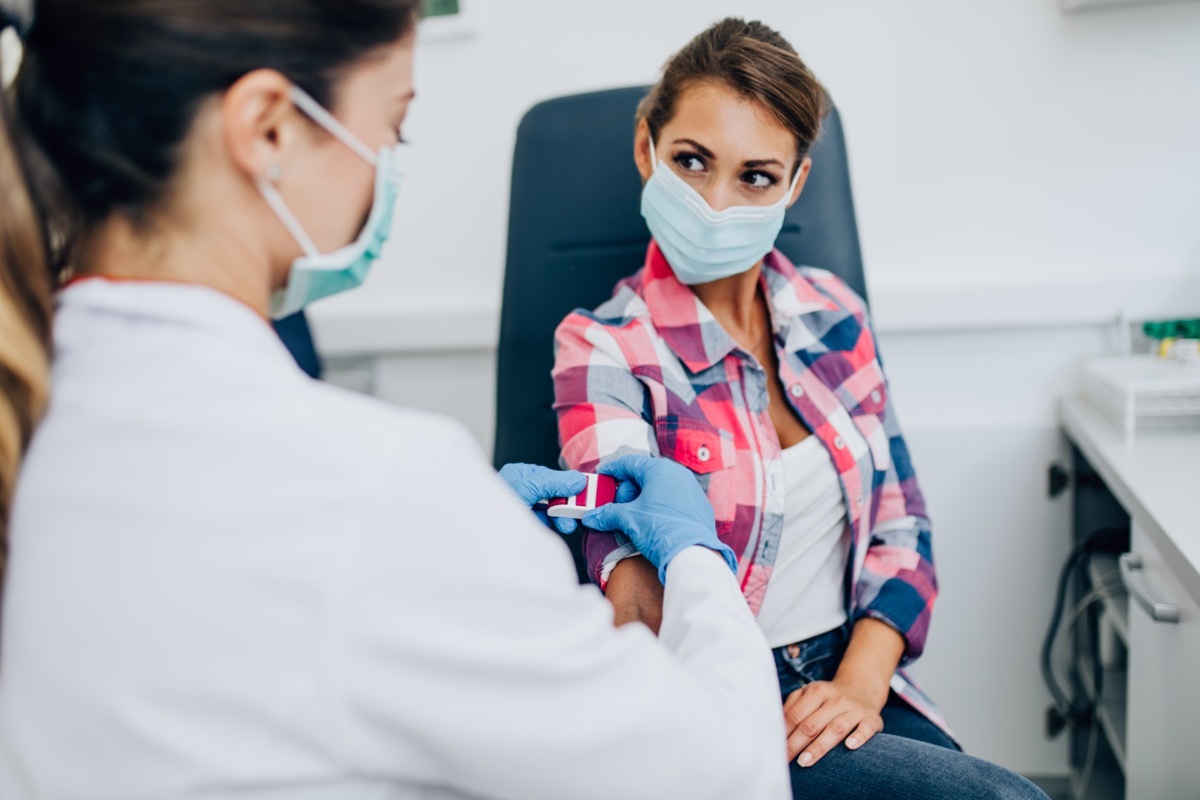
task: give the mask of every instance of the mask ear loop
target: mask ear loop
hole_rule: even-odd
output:
[[[803,171],[802,169],[803,161],[801,163],[797,168],[794,176],[788,190],[784,196],[779,202],[781,205],[786,203],[794,194]]]
[[[313,258],[319,256],[320,252],[289,208],[272,182],[260,177],[256,179],[259,190],[268,204],[301,247],[307,257]]]
[[[306,115],[321,126],[373,166],[376,164],[377,156],[353,133],[340,121],[303,90],[293,84],[290,91],[290,97],[293,103]]]

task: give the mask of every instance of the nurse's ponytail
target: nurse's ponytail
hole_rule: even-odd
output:
[[[46,251],[46,233],[38,206],[31,191],[31,177],[7,92],[0,99],[0,576],[7,556],[7,529],[16,474],[33,429],[46,404],[48,391],[51,280]],[[27,30],[27,17],[21,18],[6,0],[0,0],[0,60],[5,54],[2,49],[14,45],[17,38],[10,32]]]

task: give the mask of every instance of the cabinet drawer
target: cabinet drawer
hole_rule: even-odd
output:
[[[1200,797],[1200,760],[1197,756],[1195,732],[1200,716],[1200,610],[1146,531],[1133,524],[1130,552],[1140,557],[1141,567],[1125,575],[1129,592],[1128,749],[1126,761],[1127,799],[1196,800]],[[1158,617],[1170,619],[1173,615],[1169,606],[1177,606],[1177,622],[1155,621],[1145,605],[1137,600],[1138,593],[1150,604],[1158,604]]]

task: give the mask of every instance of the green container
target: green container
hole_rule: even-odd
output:
[[[424,0],[424,16],[427,18],[443,16],[452,16],[460,13],[460,5],[459,0]]]
[[[1148,338],[1160,340],[1169,338],[1186,339],[1200,339],[1200,318],[1188,319],[1147,322],[1143,324],[1143,332]]]

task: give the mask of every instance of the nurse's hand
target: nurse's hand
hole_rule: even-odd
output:
[[[835,677],[834,681],[814,681],[791,693],[784,704],[785,728],[787,735],[788,760],[795,760],[802,767],[811,766],[833,748],[844,742],[849,750],[857,749],[884,728],[880,712],[882,705],[877,708],[873,697],[855,687],[839,683]]]
[[[643,456],[626,456],[600,467],[598,473],[609,475],[622,482],[618,489],[616,501],[589,513],[582,520],[584,525],[594,530],[624,532],[631,542],[658,570],[660,581],[664,582],[668,564],[678,553],[691,546],[703,546],[717,552],[736,574],[737,562],[731,549],[719,540],[716,534],[713,509],[692,471],[668,459]]]
[[[507,464],[499,471],[499,475],[512,489],[526,506],[532,509],[536,504],[554,498],[575,496],[587,487],[587,478],[583,473],[575,471],[559,471],[536,465],[524,464]],[[555,529],[564,534],[573,533],[577,528],[577,521],[569,518],[555,518],[551,520],[543,510],[535,510],[535,513],[544,524]]]

